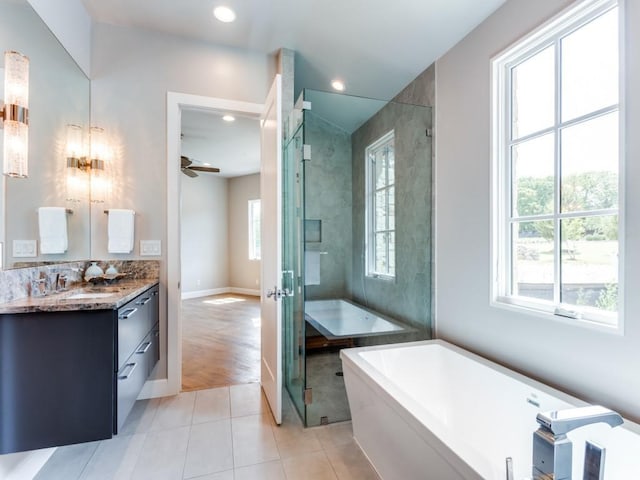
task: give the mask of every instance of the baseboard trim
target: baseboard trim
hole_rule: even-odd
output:
[[[186,299],[198,298],[203,297],[214,295],[218,295],[227,293],[231,293],[230,287],[225,287],[221,288],[203,290],[187,292],[182,292],[181,299],[185,300]]]
[[[224,287],[213,289],[203,290],[187,292],[183,292],[181,295],[182,300],[204,297],[214,295],[219,295],[229,293],[241,294],[245,295],[254,296],[260,296],[260,289],[250,289],[234,287]]]
[[[231,287],[230,290],[231,293],[241,294],[246,295],[253,296],[257,296],[259,297],[261,293],[260,290],[254,289],[250,289]]]
[[[175,395],[180,392],[172,391],[169,384],[168,379],[147,380],[137,399],[138,400],[148,399],[169,396]]]

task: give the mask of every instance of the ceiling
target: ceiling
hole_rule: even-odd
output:
[[[94,21],[160,32],[231,47],[272,54],[283,46],[295,51],[295,95],[303,89],[330,90],[331,79],[340,78],[346,85],[345,94],[381,99],[391,99],[426,68],[507,0],[165,0],[81,0]],[[182,122],[182,153],[198,164],[208,163],[222,170],[219,174],[200,174],[230,177],[259,172],[259,128],[256,119],[239,119],[231,124],[222,121],[216,112],[184,111]],[[374,102],[317,93],[323,100],[317,102],[314,111],[350,132],[381,107]],[[217,21],[212,14],[213,8],[220,5],[230,6],[237,14],[237,21],[227,24]],[[324,113],[316,110],[324,107]]]
[[[330,88],[330,80],[339,76],[347,85],[346,93],[382,99],[390,99],[427,67],[500,6],[504,0],[205,0],[82,0],[92,18],[98,22],[141,28],[264,53],[273,53],[283,46],[296,51],[296,92],[305,87],[325,91]],[[229,25],[218,22],[212,14],[213,7],[222,4],[232,7],[237,12],[237,20]]]
[[[260,127],[258,118],[245,117],[235,114],[235,121],[227,122],[221,119],[225,112],[198,110],[182,110],[181,131],[182,135],[181,154],[193,161],[195,165],[216,167],[220,168],[220,173],[209,173],[197,172],[199,176],[215,176],[228,178],[260,172]]]

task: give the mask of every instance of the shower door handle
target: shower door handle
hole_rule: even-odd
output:
[[[284,289],[279,289],[275,285],[274,288],[267,291],[267,298],[271,298],[275,301],[284,297],[293,296],[294,294],[291,290],[286,288]]]

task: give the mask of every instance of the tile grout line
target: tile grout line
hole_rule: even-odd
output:
[[[96,447],[79,473],[77,480],[81,479],[91,460],[95,455],[100,445],[104,440],[101,440]]]
[[[143,440],[141,445],[130,473],[129,478],[130,480],[136,468],[144,450],[144,448],[149,438],[149,433],[150,433],[156,417],[160,408],[160,406],[163,400],[161,398],[157,400],[154,398],[148,400],[149,403],[152,402],[158,403],[157,404],[154,409],[153,414],[148,427],[144,432],[137,432],[135,431],[130,434],[126,435],[119,434],[114,437],[116,438],[133,437],[139,434],[143,436]]]
[[[227,387],[229,404],[229,418],[231,437],[231,451],[233,470],[233,476],[235,480],[236,461],[235,456],[235,447],[233,418],[233,413],[231,393],[231,386]]]
[[[195,408],[197,401],[198,391],[196,391],[193,396],[194,396],[193,404],[192,408],[190,421],[188,427],[189,427],[189,431],[183,464],[181,478],[184,479],[186,466],[188,455],[189,447],[191,443],[191,439],[193,424],[195,413]],[[179,395],[183,393],[190,393],[188,392],[180,392]]]

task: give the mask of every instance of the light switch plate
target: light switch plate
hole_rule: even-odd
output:
[[[140,240],[140,256],[161,256],[161,240]]]
[[[13,258],[37,257],[37,244],[36,240],[13,240]]]

